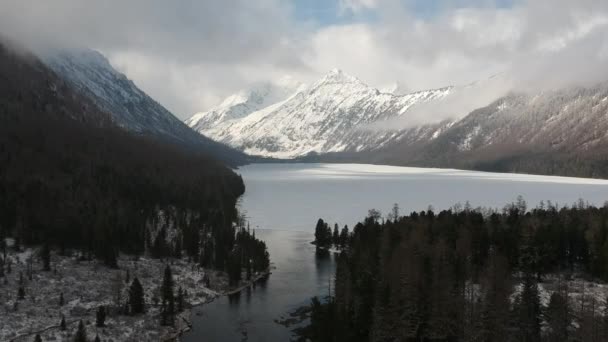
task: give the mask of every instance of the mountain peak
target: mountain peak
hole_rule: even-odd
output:
[[[327,73],[317,84],[340,83],[349,83],[364,84],[359,79],[346,73],[340,69],[334,68]]]

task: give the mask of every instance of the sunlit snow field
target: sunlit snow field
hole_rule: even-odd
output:
[[[468,200],[473,207],[482,206],[502,209],[505,204],[515,201],[521,194],[531,207],[548,200],[560,206],[572,204],[580,199],[596,205],[603,205],[608,199],[608,180],[480,172],[446,169],[417,168],[356,164],[251,164],[237,170],[243,176],[246,186],[246,192],[241,202],[241,207],[249,219],[252,227],[289,230],[312,231],[318,218],[322,218],[332,223],[347,224],[351,226],[366,215],[368,209],[375,208],[386,214],[394,203],[398,203],[403,214],[416,210],[426,210],[430,204],[435,210],[447,209],[459,202],[463,204]]]

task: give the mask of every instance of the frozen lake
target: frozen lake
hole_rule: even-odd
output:
[[[560,205],[570,205],[581,198],[595,205],[603,205],[608,199],[608,180],[478,172],[444,169],[430,169],[354,164],[251,164],[238,170],[245,180],[246,192],[242,200],[242,208],[246,213],[252,226],[267,229],[294,230],[312,232],[318,218],[322,218],[331,224],[335,223],[352,225],[364,217],[369,209],[377,209],[386,214],[395,203],[399,204],[402,214],[427,209],[430,204],[437,210],[447,209],[459,202],[463,204],[468,200],[473,207],[482,206],[500,208],[516,200],[518,195],[522,195],[531,208],[543,201],[549,200]]]

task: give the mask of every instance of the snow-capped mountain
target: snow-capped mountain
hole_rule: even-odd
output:
[[[493,101],[488,105],[477,109],[458,120],[432,124],[417,128],[430,132],[434,131],[432,138],[416,141],[404,139],[370,152],[365,152],[357,155],[341,156],[341,160],[392,164],[397,165],[445,167],[510,172],[519,172],[591,177],[608,177],[606,162],[608,158],[608,83],[585,87],[573,87],[529,94],[513,93]]]
[[[285,99],[305,85],[294,80],[290,77],[286,77],[274,82],[266,82],[255,84],[251,88],[239,92],[226,98],[220,105],[207,112],[198,113],[185,121],[187,125],[197,130],[204,128],[219,122],[243,118],[248,115]]]
[[[127,130],[142,134],[150,135],[191,148],[197,149],[214,155],[225,161],[232,163],[241,163],[237,160],[244,159],[242,154],[222,144],[213,141],[195,132],[177,118],[170,112],[140,89],[123,74],[114,69],[106,58],[99,52],[88,49],[67,49],[48,52],[40,55],[42,61],[81,94],[89,98],[101,109],[111,114],[114,122]]]
[[[264,90],[242,92],[227,99],[218,107],[206,112],[196,114],[186,121],[188,125],[206,136],[244,151],[249,154],[283,158],[292,158],[314,153],[361,151],[377,148],[398,137],[400,132],[389,132],[382,130],[370,129],[371,125],[399,117],[407,122],[409,109],[416,105],[444,98],[451,92],[452,87],[400,95],[380,91],[339,70],[334,69],[312,85],[298,85],[291,88],[292,92],[281,92],[281,96],[275,96],[276,92]]]

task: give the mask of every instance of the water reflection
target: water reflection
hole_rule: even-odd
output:
[[[312,296],[327,296],[329,281],[333,275],[334,261],[332,254],[326,252],[316,253],[314,246],[310,244],[313,234],[304,232],[261,230],[255,233],[267,242],[271,256],[271,260],[275,267],[271,275],[238,294],[219,298],[211,303],[195,310],[203,316],[193,315],[194,330],[184,336],[183,341],[288,341],[291,336],[290,329],[276,323],[283,316],[301,306],[309,303]]]

